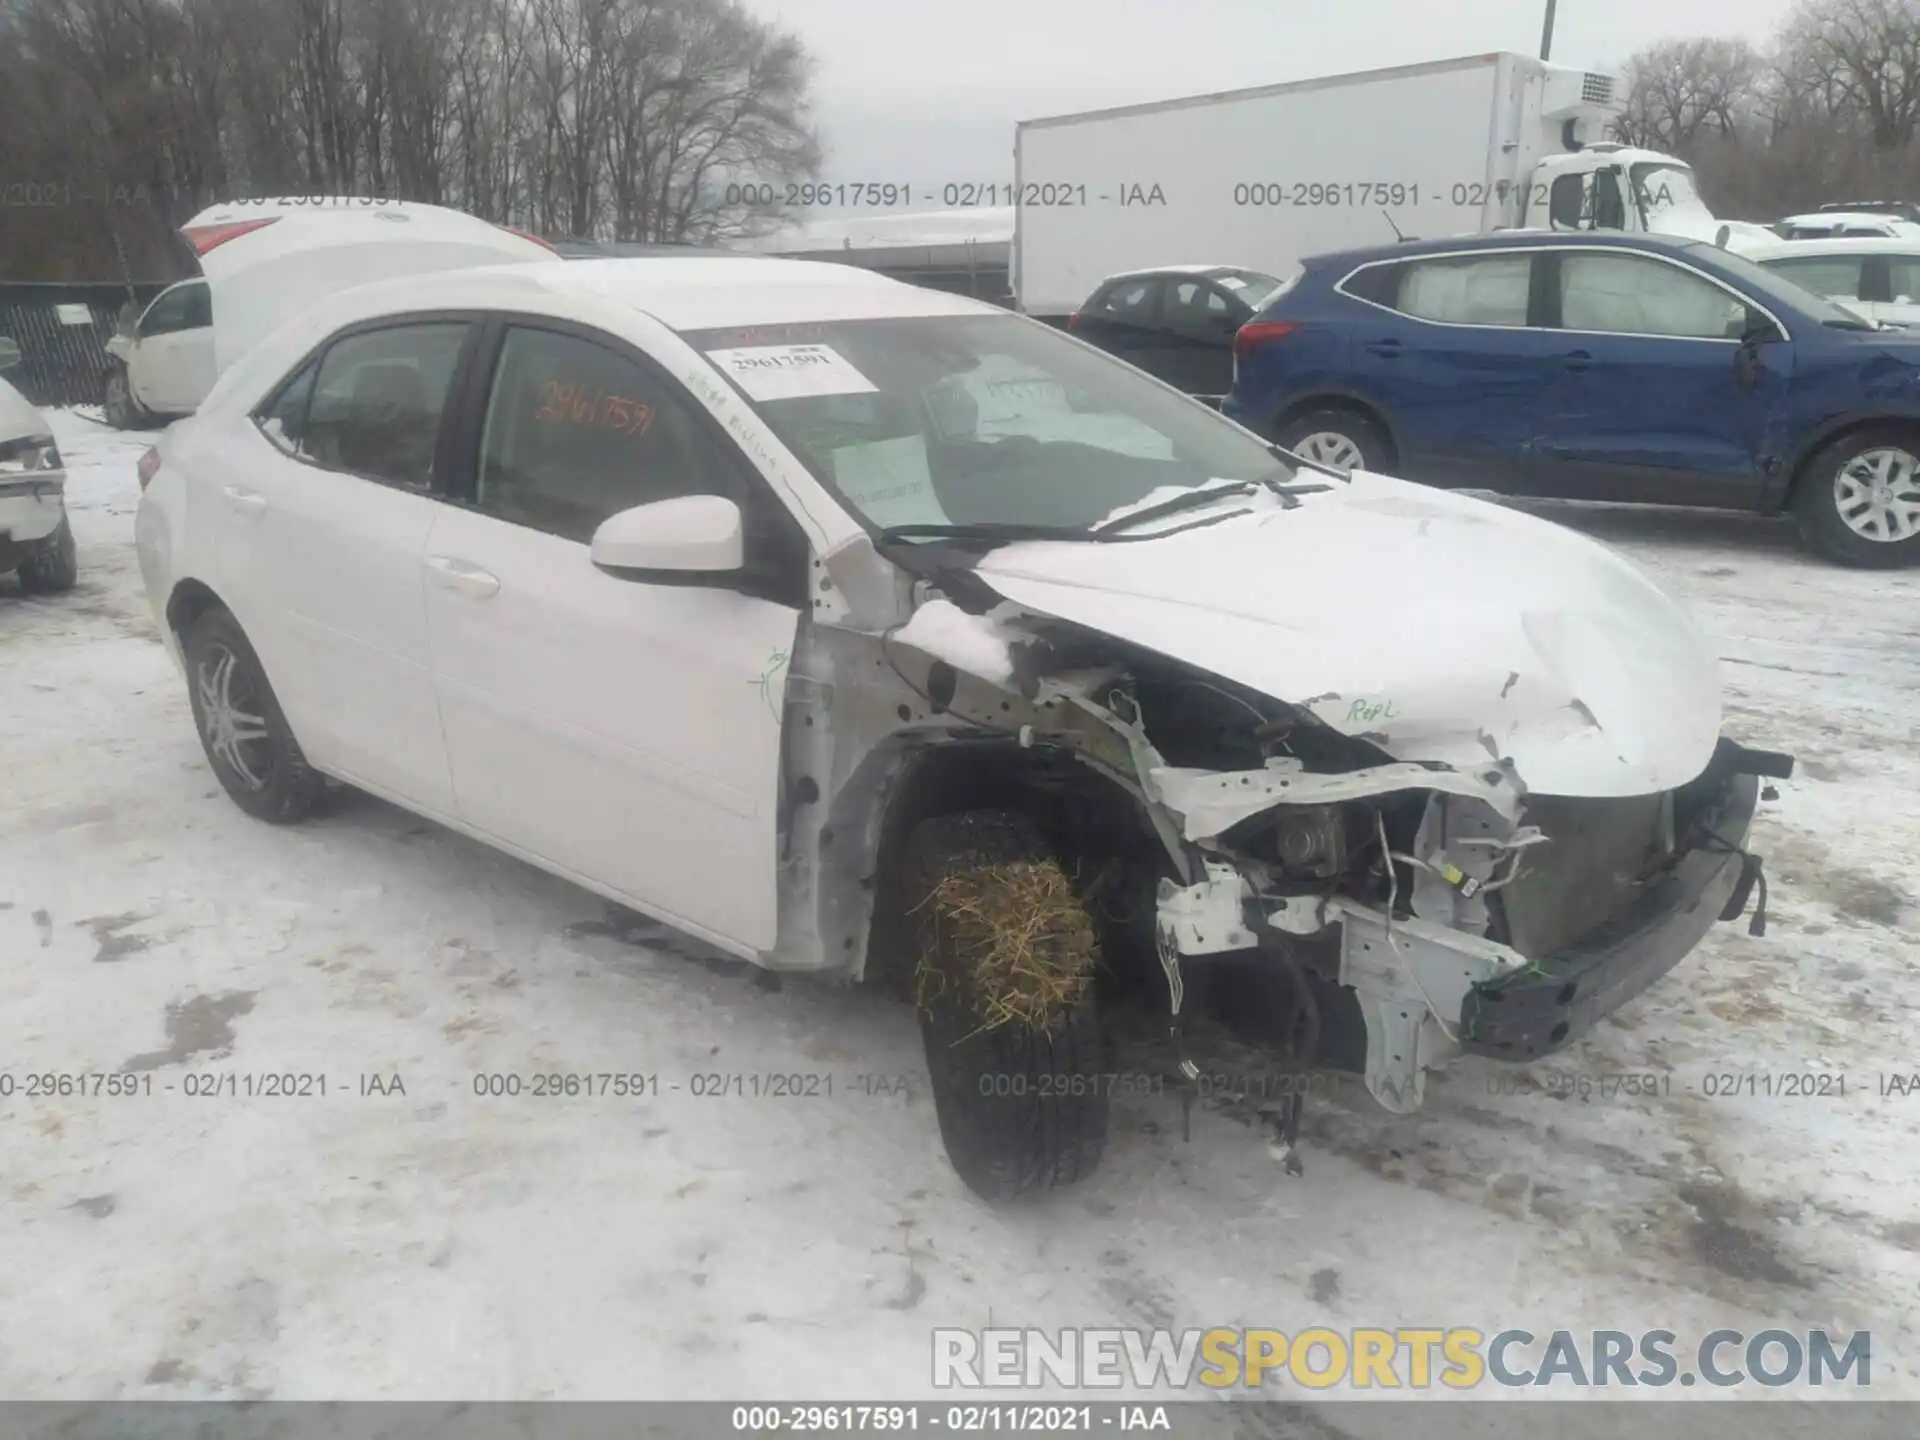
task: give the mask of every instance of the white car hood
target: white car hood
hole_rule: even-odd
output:
[[[1509,758],[1527,787],[1538,793],[1596,797],[1646,794],[1679,786],[1702,772],[1718,741],[1721,713],[1715,654],[1677,604],[1623,557],[1575,532],[1503,507],[1363,472],[1291,510],[1273,507],[1156,539],[1115,543],[1025,542],[990,552],[978,566],[979,578],[1016,605],[1110,634],[1292,703],[1345,734],[1365,737],[1396,759],[1471,768]]]
[[[0,378],[0,442],[35,436],[51,436],[53,429],[41,412],[4,378]]]

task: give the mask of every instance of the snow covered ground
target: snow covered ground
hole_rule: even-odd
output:
[[[1674,976],[1539,1074],[1670,1073],[1668,1096],[1501,1094],[1512,1072],[1467,1064],[1435,1086],[1425,1115],[1392,1118],[1345,1088],[1309,1105],[1304,1175],[1285,1174],[1258,1129],[1224,1107],[1197,1106],[1186,1136],[1173,1098],[1120,1098],[1109,1159],[1093,1182],[1032,1207],[994,1211],[968,1196],[942,1160],[912,1014],[875,996],[765,977],[622,921],[589,894],[369,798],[307,827],[273,828],[248,820],[219,792],[193,736],[183,683],[153,634],[131,550],[140,438],[60,416],[83,579],[71,595],[31,600],[0,582],[0,1069],[16,1089],[0,1106],[0,1394],[12,1397],[539,1398],[904,1397],[928,1394],[933,1325],[1447,1325],[1672,1329],[1686,1342],[1718,1327],[1872,1329],[1874,1397],[1920,1398],[1920,1099],[1882,1095],[1883,1075],[1919,1072],[1920,792],[1920,577],[1838,571],[1802,556],[1778,524],[1690,513],[1556,509],[1553,513],[1627,549],[1698,607],[1719,637],[1732,733],[1801,758],[1754,832],[1773,881],[1767,937],[1724,925]],[[655,1074],[660,1091],[640,1099],[479,1096],[476,1074],[547,1072]],[[694,1097],[696,1074],[832,1074],[832,1098]],[[1707,1097],[1706,1075],[1844,1074],[1844,1098]],[[30,1073],[127,1071],[151,1079],[151,1094],[25,1099]],[[326,1096],[188,1095],[193,1076],[324,1075]]]

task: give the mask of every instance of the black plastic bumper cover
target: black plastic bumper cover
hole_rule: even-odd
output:
[[[1722,918],[1737,918],[1751,888],[1758,863],[1743,854],[1759,794],[1758,774],[1779,773],[1759,760],[1764,753],[1733,748],[1716,757],[1716,765],[1732,772],[1705,829],[1718,839],[1694,848],[1646,892],[1630,914],[1592,939],[1469,992],[1462,1004],[1459,1032],[1465,1050],[1508,1062],[1529,1062],[1562,1048],[1671,970]]]

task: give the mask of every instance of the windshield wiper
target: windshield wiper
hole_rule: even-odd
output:
[[[1276,443],[1269,443],[1266,448],[1277,459],[1288,465],[1302,465],[1315,472],[1350,483],[1351,474],[1288,450]],[[1305,487],[1294,487],[1292,493],[1299,494],[1316,492],[1330,487],[1316,485]],[[1278,488],[1281,482],[1273,481],[1273,485]]]

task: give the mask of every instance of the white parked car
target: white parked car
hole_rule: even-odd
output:
[[[245,350],[295,315],[345,288],[402,274],[554,257],[553,248],[530,236],[441,206],[358,197],[297,197],[228,202],[208,208],[189,220],[179,231],[195,252],[203,274],[167,287],[105,346],[113,361],[105,384],[104,407],[108,422],[120,428],[147,428],[196,409],[222,372]]]
[[[4,378],[0,378],[0,575],[11,570],[27,593],[52,593],[70,589],[77,581],[77,551],[64,506],[65,470],[50,425],[43,414]],[[22,358],[16,341],[0,337],[0,373],[15,368]]]
[[[1767,227],[1784,240],[1797,241],[1842,238],[1920,238],[1920,225],[1902,215],[1867,211],[1837,211],[1823,210],[1784,217]]]
[[[1878,324],[1920,325],[1920,225],[1907,237],[1862,237],[1790,241],[1745,252],[1749,258],[1814,293],[1843,304]]]
[[[1294,1042],[1283,1073],[1309,1062],[1357,1073],[1385,1106],[1417,1107],[1426,1070],[1464,1051],[1520,1062],[1557,1050],[1669,970],[1720,920],[1742,914],[1761,871],[1745,848],[1759,776],[1792,763],[1722,738],[1714,653],[1671,600],[1615,552],[1546,520],[1391,478],[1298,470],[1255,434],[1077,339],[995,307],[829,263],[695,259],[561,262],[422,276],[341,294],[257,347],[142,459],[137,553],[154,613],[182,667],[207,760],[240,807],[270,822],[302,819],[338,781],[368,790],[770,969],[876,980],[916,996],[946,1148],[967,1184],[997,1198],[1075,1180],[1100,1154],[1116,1073],[1101,1036],[1108,984],[1133,985],[1180,1023],[1196,1009]]]

